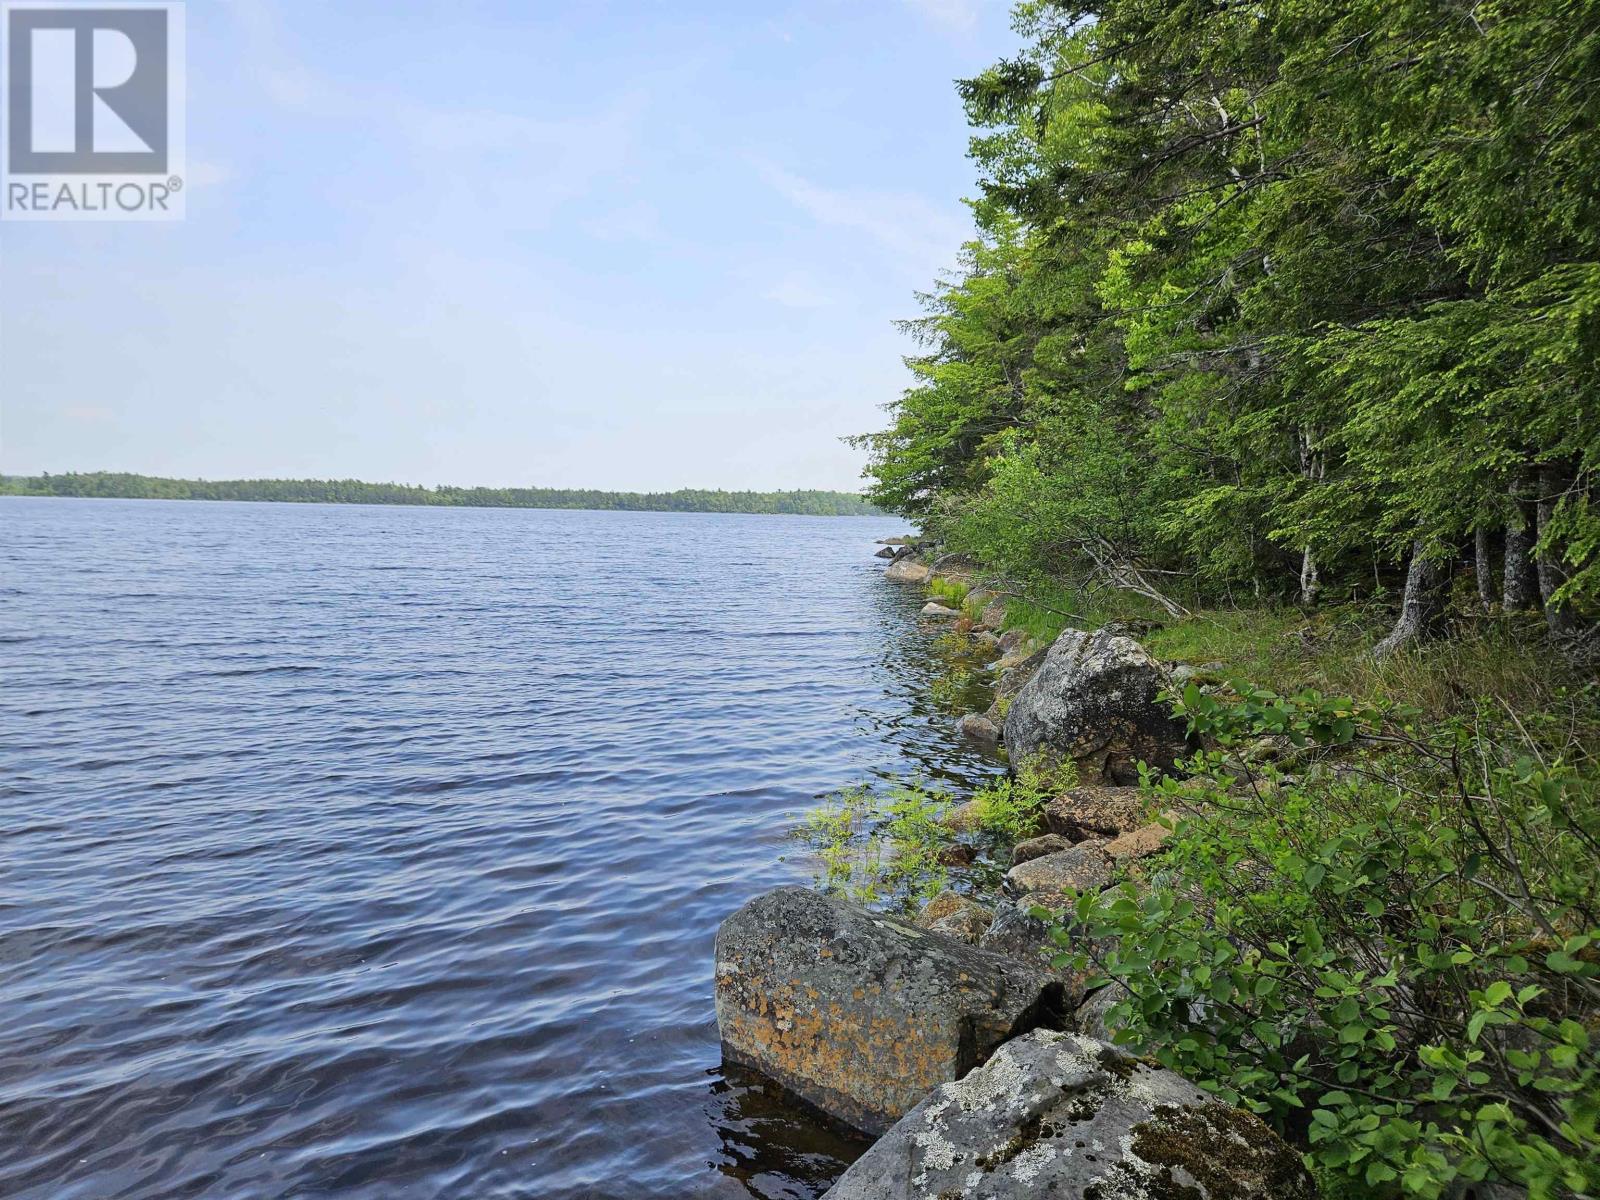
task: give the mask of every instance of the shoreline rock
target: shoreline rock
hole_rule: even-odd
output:
[[[1038,756],[1076,762],[1082,783],[1136,784],[1141,760],[1160,770],[1170,770],[1187,752],[1186,728],[1156,696],[1171,684],[1162,667],[1134,640],[1102,630],[1092,634],[1074,629],[1063,632],[1012,699],[1006,714],[1003,736],[1015,763]]]
[[[881,1134],[939,1084],[963,1077],[1008,1039],[1041,1025],[1064,1024],[1066,1009],[1061,984],[1042,969],[803,888],[785,887],[754,899],[725,920],[716,937],[716,1012],[725,1058],[757,1070],[827,1114],[869,1134]]]
[[[908,555],[897,559],[885,571],[884,578],[893,582],[926,583],[931,577],[932,573],[929,567]]]
[[[945,1084],[913,1109],[844,1174],[823,1200],[1029,1200],[1045,1196],[1082,1200],[1315,1200],[1315,1188],[1298,1155],[1257,1117],[1229,1107],[1173,1073],[1138,1060],[1110,1044],[1081,1035],[1038,1030],[1006,1044],[984,1065],[957,1082]]]

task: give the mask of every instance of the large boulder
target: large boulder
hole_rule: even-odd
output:
[[[1065,1009],[1061,984],[1042,969],[802,888],[790,886],[753,900],[724,921],[716,937],[716,1011],[725,1058],[763,1073],[824,1112],[871,1135],[882,1133],[940,1083],[962,1077],[1010,1037],[1046,1023],[1061,1023]]]
[[[1099,1200],[1315,1200],[1316,1190],[1297,1153],[1255,1116],[1224,1105],[1175,1074],[1136,1059],[1109,1044],[1079,1035],[1039,1030],[1006,1044],[984,1065],[956,1083],[945,1084],[916,1107],[839,1179],[825,1200]]]
[[[884,577],[890,581],[924,584],[931,578],[931,571],[928,566],[908,556],[898,559],[887,568]]]
[[[1139,760],[1167,770],[1187,751],[1185,727],[1156,696],[1170,684],[1160,665],[1134,640],[1102,630],[1093,634],[1071,629],[1063,632],[1009,704],[1003,734],[1014,764],[1038,757],[1076,762],[1081,782],[1130,784],[1137,781]]]

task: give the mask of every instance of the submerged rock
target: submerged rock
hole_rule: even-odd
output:
[[[1146,1064],[1105,1043],[1079,1035],[1039,1030],[1004,1045],[987,1063],[959,1081],[942,1086],[907,1115],[844,1174],[824,1200],[1037,1200],[1173,1200],[1314,1200],[1315,1189],[1298,1155],[1255,1116],[1226,1106],[1173,1073]]]
[[[897,582],[918,583],[926,583],[931,576],[930,568],[908,556],[899,558],[888,567],[884,574],[885,579]]]
[[[1076,842],[1094,838],[1115,838],[1142,827],[1146,823],[1152,804],[1151,797],[1136,787],[1083,786],[1071,789],[1050,802],[1045,808],[1045,820],[1051,831]]]
[[[981,746],[992,748],[998,745],[1001,733],[999,726],[985,716],[978,714],[968,714],[960,719],[956,727],[962,737]]]
[[[788,887],[753,900],[724,921],[716,937],[716,1011],[725,1058],[765,1074],[829,1115],[870,1134],[882,1132],[940,1083],[962,1077],[1009,1038],[1043,1024],[1060,1024],[1064,1010],[1061,985],[1044,970],[802,888]]]
[[[1135,783],[1140,760],[1167,771],[1187,752],[1186,729],[1157,694],[1171,685],[1159,664],[1134,640],[1106,632],[1088,633],[1071,629],[1062,633],[1008,707],[1004,735],[1014,763],[1036,757],[1075,761],[1083,783]]]

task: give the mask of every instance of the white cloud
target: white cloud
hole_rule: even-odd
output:
[[[818,223],[857,231],[921,276],[952,264],[962,243],[972,237],[971,225],[948,210],[915,193],[825,187],[772,164],[757,162],[757,168],[768,185]]]

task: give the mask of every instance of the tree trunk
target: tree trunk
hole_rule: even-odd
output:
[[[1300,465],[1303,477],[1312,484],[1320,483],[1326,475],[1325,461],[1318,450],[1313,432],[1309,427],[1299,430],[1298,443]],[[1315,607],[1320,589],[1320,572],[1313,548],[1308,544],[1303,549],[1300,577],[1300,602],[1303,607]]]
[[[1553,597],[1567,579],[1559,548],[1548,544],[1543,552],[1537,556],[1537,575],[1539,596],[1544,608],[1547,623],[1552,633],[1560,635],[1576,633],[1579,623],[1569,604],[1554,604]],[[1570,485],[1570,480],[1558,466],[1548,463],[1541,469],[1539,493],[1536,506],[1537,537],[1543,540],[1557,507]]]
[[[1505,529],[1503,584],[1503,607],[1507,612],[1531,609],[1535,605],[1537,597],[1532,551],[1535,542],[1532,506],[1530,502],[1531,480],[1523,473],[1514,478],[1508,490],[1510,510]]]
[[[1320,589],[1320,570],[1313,550],[1309,545],[1304,548],[1300,573],[1300,604],[1305,607],[1315,607]]]
[[[1393,629],[1373,650],[1374,657],[1385,658],[1421,639],[1435,636],[1443,616],[1449,573],[1446,569],[1446,560],[1428,556],[1421,540],[1414,543],[1403,595],[1401,613]]]
[[[1491,535],[1488,527],[1479,527],[1475,532],[1475,572],[1481,606],[1485,612],[1492,611],[1496,599],[1492,556]]]

